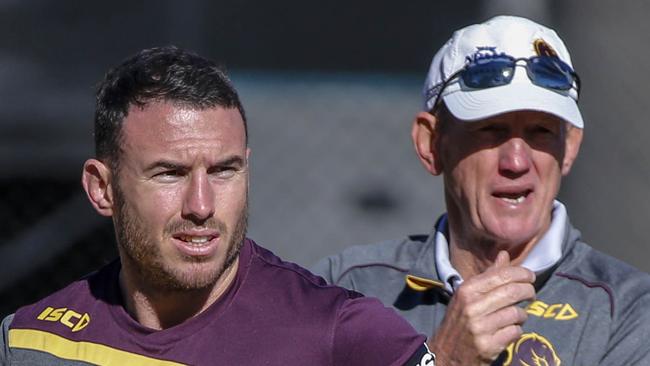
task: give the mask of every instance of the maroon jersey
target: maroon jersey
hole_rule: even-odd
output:
[[[402,365],[423,349],[425,337],[418,334],[392,310],[384,307],[379,301],[342,288],[328,285],[319,277],[294,264],[285,262],[250,240],[246,240],[242,248],[236,278],[224,294],[205,311],[179,325],[163,330],[150,329],[141,325],[127,314],[123,307],[118,282],[120,265],[117,261],[49,296],[35,304],[20,309],[4,322],[4,359],[3,364],[44,364],[67,365],[99,364],[108,365],[300,365]]]

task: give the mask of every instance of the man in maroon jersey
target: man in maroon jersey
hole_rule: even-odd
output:
[[[240,364],[291,365],[432,365],[434,361],[420,336],[392,310],[355,292],[332,286],[294,264],[286,263],[246,238],[249,154],[245,115],[236,91],[222,71],[212,61],[173,47],[146,49],[108,72],[98,91],[95,124],[96,157],[85,161],[81,182],[96,212],[113,218],[120,259],[34,304],[22,308],[4,320],[0,351],[0,364],[110,365],[236,365]]]

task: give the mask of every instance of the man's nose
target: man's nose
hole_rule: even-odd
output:
[[[198,172],[191,175],[188,186],[186,189],[185,194],[182,212],[182,216],[197,223],[200,223],[208,219],[214,215],[215,205],[215,193],[208,176],[206,172]]]
[[[519,137],[513,137],[501,145],[499,152],[499,169],[500,173],[509,178],[515,178],[524,174],[530,170],[532,164],[530,147],[525,140]]]

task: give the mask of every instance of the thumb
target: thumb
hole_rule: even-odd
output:
[[[501,250],[497,255],[493,267],[498,268],[505,267],[509,265],[510,265],[510,257],[508,252],[504,250]]]
[[[511,263],[510,256],[508,252],[504,250],[500,250],[497,256],[494,263],[490,268],[503,268],[511,265]],[[530,273],[530,278],[528,282],[534,283],[533,282],[535,281],[536,277],[535,273],[529,269],[525,269]],[[523,268],[525,267],[520,267]]]

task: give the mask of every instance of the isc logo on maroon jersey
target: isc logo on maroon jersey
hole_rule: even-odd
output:
[[[80,331],[88,325],[90,321],[90,317],[88,313],[81,314],[67,308],[59,308],[47,307],[38,315],[37,319],[39,320],[53,322],[59,322],[69,328],[74,332]]]

